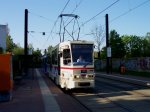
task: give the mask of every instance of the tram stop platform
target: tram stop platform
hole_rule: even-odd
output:
[[[16,83],[16,81],[14,84],[13,95],[12,95],[13,97],[11,101],[4,102],[0,102],[0,112],[60,112],[60,111],[59,107],[55,100],[54,96],[52,95],[50,91],[47,87],[39,71],[40,70],[34,69],[36,70],[30,69],[27,75],[23,77],[21,81]]]

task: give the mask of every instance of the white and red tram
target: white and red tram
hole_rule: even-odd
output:
[[[69,89],[78,88],[94,88],[95,84],[95,80],[94,65],[94,59],[93,54],[94,48],[94,44],[93,42],[85,41],[65,41],[67,42],[62,42],[57,45],[52,51],[52,70],[49,76],[50,76],[58,86],[59,84],[61,88]],[[77,61],[79,57],[81,57],[82,55],[82,61]]]

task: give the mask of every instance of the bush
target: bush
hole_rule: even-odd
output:
[[[126,71],[126,73],[124,74],[130,75],[139,76],[146,77],[150,77],[150,72],[144,71],[139,71],[141,72],[137,71]]]
[[[3,48],[1,46],[0,48],[0,54],[4,53],[3,52]]]

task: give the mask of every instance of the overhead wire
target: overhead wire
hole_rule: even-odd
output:
[[[60,16],[58,16],[55,22],[54,23],[54,24],[50,32],[50,33],[47,38],[44,44],[43,45],[44,47],[46,43],[50,37],[50,35],[53,39],[52,33],[58,21],[59,17]],[[61,15],[63,13],[68,4],[69,4],[70,0],[68,0],[65,5],[61,12]]]
[[[61,12],[61,15],[63,13],[68,4],[69,4],[70,0],[68,0]],[[52,33],[53,31],[53,30],[56,25],[59,18],[59,16],[58,16],[51,30]]]
[[[48,18],[37,14],[30,11],[28,11],[29,13],[35,16],[46,20],[49,21],[54,22],[52,20]]]
[[[30,37],[35,38],[31,33],[29,33]],[[34,39],[34,42],[36,40],[36,42],[40,44],[40,42],[36,39]]]
[[[101,11],[95,15],[91,18],[87,20],[83,23],[80,25],[80,28],[84,26],[84,25],[88,23],[94,19],[102,13],[107,10],[120,1],[121,0],[117,0],[111,4]],[[74,31],[74,32],[75,33],[77,30]]]
[[[38,14],[31,12],[33,11],[28,11],[29,14],[33,16],[35,16],[39,18],[43,19],[50,22],[54,22],[52,20],[48,18]],[[34,36],[30,33],[44,33],[44,36],[46,32],[33,31],[28,31],[28,32],[30,36],[30,37],[34,38]],[[41,42],[37,41],[37,39],[35,39],[35,40],[39,43]]]
[[[80,0],[80,1],[72,11],[71,14],[73,14],[78,7],[79,7],[83,0]],[[66,23],[68,21],[69,17],[68,17],[64,23]]]
[[[71,14],[73,14],[83,1],[83,0],[80,0],[78,4],[76,4],[76,7],[72,11]],[[74,20],[73,31],[72,31],[72,36],[71,37],[73,38],[74,41],[73,33],[74,34],[75,20]],[[77,24],[79,28],[78,37],[79,37],[79,33],[80,33],[80,27],[79,27],[79,24],[77,18],[76,17]],[[69,16],[64,23],[66,23],[69,20]],[[78,38],[77,39],[78,40]],[[69,32],[68,32],[69,33]],[[70,34],[69,34],[70,35]]]
[[[70,0],[68,0],[61,12],[61,15],[63,13],[68,4],[69,4]],[[51,32],[52,32],[57,23],[57,22],[59,18],[59,16],[58,16],[51,30]]]
[[[94,16],[83,23],[80,25],[83,26],[88,23],[92,20],[94,19],[99,15],[110,8],[118,2],[121,0],[117,0],[111,4],[107,7],[98,13]]]
[[[80,5],[83,0],[80,0],[78,4],[76,6],[72,11],[71,13],[72,15],[74,11],[75,13],[75,11]],[[63,9],[61,13],[62,14],[64,10],[70,1],[71,0],[68,0],[68,1]],[[69,21],[65,27],[72,21],[73,20]],[[68,21],[69,17],[68,18],[64,23],[63,21],[64,24]],[[58,16],[57,20],[59,18]],[[56,22],[55,25],[56,27]],[[61,38],[61,36],[59,37]],[[65,28],[65,30],[66,30],[66,29]],[[52,36],[52,38],[53,38],[53,37]],[[61,40],[62,39],[60,39],[60,40]]]
[[[66,29],[66,26],[68,26],[68,24],[70,24],[73,19],[68,22],[67,21],[69,20],[69,17],[66,19],[66,21],[63,20],[63,25],[64,25],[63,41],[64,41],[64,33],[65,33],[65,31],[68,30]],[[76,7],[72,10],[72,12],[70,13],[70,15],[74,15],[73,12],[78,8],[83,0],[80,0],[78,4],[76,4]],[[61,42],[61,36],[60,33],[61,33],[61,25],[60,25],[60,32],[59,32],[59,36],[60,36],[60,42]],[[73,38],[73,33],[71,37],[73,38],[73,40],[75,39]],[[62,18],[61,18],[61,23],[62,23]],[[59,17],[62,17],[62,16],[59,16]],[[67,33],[70,33],[67,31]],[[61,13],[60,15],[62,15]],[[67,22],[67,23],[66,22]],[[65,25],[66,24],[66,25]],[[74,25],[73,26],[74,26]],[[70,34],[69,34],[70,35]]]
[[[63,9],[61,12],[61,15],[63,13],[68,4],[69,4],[70,0],[68,0]]]
[[[71,13],[74,13],[77,8],[79,7],[83,0],[80,0],[78,4],[76,6]]]
[[[112,22],[127,14],[136,9],[140,7],[149,2],[150,2],[150,0],[147,0],[134,7],[125,12],[111,20],[110,22]]]

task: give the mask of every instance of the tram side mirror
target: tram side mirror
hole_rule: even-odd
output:
[[[59,56],[62,57],[62,52],[61,53],[60,51]]]

